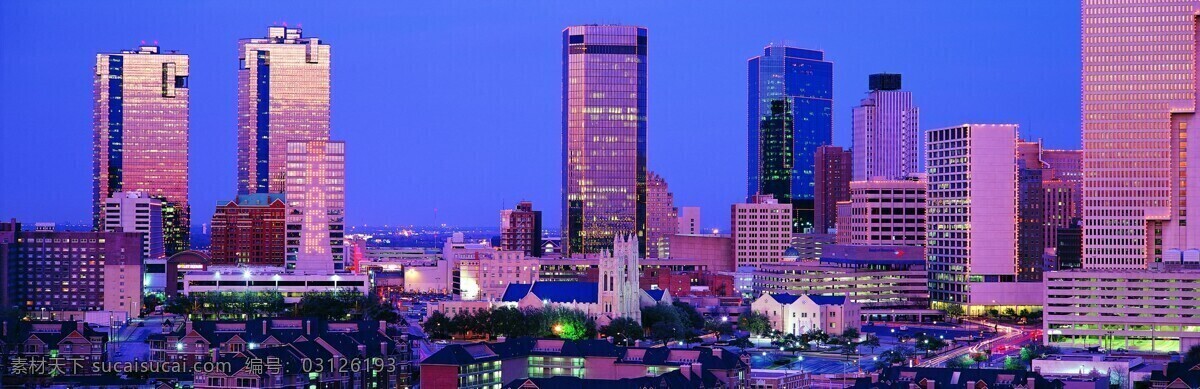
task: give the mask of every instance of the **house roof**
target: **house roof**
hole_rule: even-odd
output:
[[[738,353],[724,349],[716,350],[706,347],[697,347],[689,349],[673,349],[662,347],[641,348],[629,347],[618,347],[607,341],[595,339],[574,341],[557,339],[542,339],[523,337],[500,342],[490,343],[456,344],[448,345],[421,362],[421,364],[452,365],[465,365],[534,355],[580,357],[605,357],[616,358],[616,363],[651,365],[681,365],[680,358],[673,358],[671,354],[695,356],[693,363],[700,363],[705,370],[711,369],[726,370],[738,368],[744,364]],[[639,356],[634,359],[632,351]]]
[[[769,295],[776,301],[782,304],[790,304],[796,301],[800,296],[791,294],[783,293],[773,293]]]
[[[936,368],[914,367],[889,367],[880,372],[877,382],[871,382],[871,378],[861,378],[856,381],[853,389],[908,389],[912,383],[924,387],[923,381],[927,380],[935,382],[938,388],[957,389],[976,389],[967,386],[967,382],[984,382],[987,387],[993,389],[1004,388],[1027,387],[1029,378],[1035,380],[1034,387],[1039,388],[1062,389],[1064,384],[1060,381],[1051,381],[1034,372],[1019,370],[976,369]]]
[[[694,377],[690,379],[677,369],[654,377],[627,378],[614,380],[598,379],[585,379],[573,376],[557,376],[545,378],[522,378],[513,380],[504,386],[505,389],[537,388],[542,389],[570,388],[587,389],[618,389],[641,388],[708,388],[715,387],[716,381],[715,375],[705,374],[703,379]]]
[[[506,302],[517,302],[531,292],[540,299],[556,302],[598,303],[598,283],[589,282],[548,281],[546,282],[536,282],[532,284],[509,284],[502,298]]]
[[[811,295],[807,295],[813,302],[819,305],[841,305],[845,304],[846,300],[845,295]]]
[[[665,294],[665,290],[646,290],[645,292],[655,301],[662,301],[663,297]]]

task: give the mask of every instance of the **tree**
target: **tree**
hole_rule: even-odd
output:
[[[1014,317],[1018,314],[1017,313],[1014,308],[1006,308],[1003,312],[1003,316],[1010,318]]]
[[[962,369],[969,368],[977,363],[974,359],[969,356],[964,355],[964,356],[957,358],[952,358],[946,362],[946,368],[953,368]]]
[[[594,338],[597,333],[595,321],[587,317],[583,311],[565,308],[558,308],[552,307],[541,310],[542,320],[543,324],[540,328],[549,332],[542,336],[556,336],[564,339],[573,340],[588,338]]]
[[[528,335],[532,332],[528,325],[526,313],[513,307],[500,307],[495,309],[491,313],[491,319],[492,329],[491,333],[492,337],[501,336],[521,336]]]
[[[961,305],[957,304],[951,304],[946,307],[946,314],[951,317],[962,317],[965,313],[964,309]]]
[[[727,321],[710,320],[706,321],[703,329],[710,333],[718,333],[722,335],[729,335],[733,334],[733,323]]]
[[[685,302],[679,302],[677,301],[672,304],[685,327],[696,329],[703,329],[705,321],[702,315],[691,305]]]
[[[684,319],[680,317],[680,310],[673,306],[664,304],[659,304],[642,308],[642,325],[649,329],[649,338],[664,342],[674,339],[685,339],[689,334],[688,328],[684,323]]]
[[[1027,370],[1027,365],[1022,362],[1020,358],[1014,358],[1009,356],[1004,359],[1004,370]]]
[[[852,328],[848,328],[841,334],[841,338],[847,342],[857,342],[861,335],[857,329]]]
[[[166,300],[164,307],[164,312],[186,316],[193,313],[194,302],[193,302],[192,298],[187,295],[176,295]]]
[[[943,339],[925,334],[920,334],[915,340],[917,348],[923,351],[927,354],[933,351],[939,350],[947,346],[947,344]]]
[[[600,333],[614,338],[615,344],[622,345],[632,345],[634,341],[641,339],[643,336],[643,329],[640,323],[629,317],[621,317],[614,320],[607,325],[600,328]]]
[[[738,322],[739,328],[743,329],[755,335],[765,335],[772,330],[769,318],[762,314],[753,311],[749,311],[740,315]]]
[[[451,320],[439,311],[435,311],[428,317],[423,326],[424,331],[433,339],[448,339],[453,333]]]
[[[878,337],[874,335],[868,334],[866,338],[860,343],[861,346],[865,346],[869,347],[872,352],[873,352],[875,348],[880,346],[880,342]]]
[[[148,313],[154,312],[157,307],[162,304],[162,300],[161,300],[159,295],[154,293],[148,293],[143,296],[143,314]]]
[[[730,344],[732,346],[742,348],[751,348],[755,345],[750,341],[748,337],[740,337],[733,340]]]

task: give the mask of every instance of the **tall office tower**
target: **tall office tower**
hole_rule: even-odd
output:
[[[773,195],[779,202],[793,205],[793,232],[802,232],[813,227],[815,215],[815,155],[817,147],[832,144],[833,63],[824,60],[824,52],[774,45],[764,48],[764,54],[748,59],[748,178],[747,199],[759,194]]]
[[[98,54],[94,70],[93,97],[94,101],[93,122],[94,157],[93,162],[93,228],[98,231],[104,229],[102,209],[107,199],[117,192],[142,192],[163,201],[164,243],[167,256],[190,248],[190,223],[188,145],[189,127],[189,56],[173,52],[161,52],[158,46],[142,46],[137,49],[107,54]]]
[[[734,249],[735,268],[746,266],[756,267],[761,264],[779,262],[786,251],[792,248],[791,218],[791,205],[779,202],[769,195],[757,195],[752,198],[750,203],[732,204],[731,227],[731,236]]]
[[[934,307],[940,309],[950,305],[961,305],[969,314],[979,314],[988,309],[1025,308],[1040,306],[1042,291],[1039,282],[1019,282],[1017,231],[1018,203],[1017,126],[1009,124],[966,124],[959,126],[926,131],[927,195],[927,252],[931,298]]]
[[[636,234],[642,255],[646,254],[646,83],[647,31],[644,27],[605,25],[570,26],[563,30],[562,127],[563,153],[562,157],[563,233],[567,255],[581,253],[598,253],[605,249],[610,249],[617,234]]]
[[[908,180],[889,180],[877,179],[866,181],[855,181],[850,183],[850,199],[844,216],[839,210],[837,228],[838,244],[853,245],[888,246],[896,245],[911,246],[924,246],[926,239],[926,200],[927,184],[923,178],[916,177]]]
[[[1045,167],[1042,184],[1044,191],[1044,227],[1045,243],[1047,248],[1056,248],[1058,243],[1058,229],[1072,227],[1072,221],[1082,217],[1082,152],[1078,150],[1042,150],[1042,159]]]
[[[823,234],[836,227],[837,215],[836,203],[850,199],[850,188],[852,157],[852,152],[837,146],[822,146],[817,148],[815,158],[816,162],[815,183],[815,215],[814,232]]]
[[[1041,141],[1033,142],[1017,141],[1018,196],[1017,232],[1018,256],[1018,281],[1037,282],[1042,280],[1043,256],[1045,249],[1045,224],[1043,173],[1045,166],[1041,159]]]
[[[239,63],[238,74],[238,193],[282,193],[285,187],[287,143],[291,141],[330,140],[330,46],[315,38],[303,38],[301,29],[278,26],[270,26],[267,37],[238,40]]]
[[[918,108],[913,105],[911,92],[901,90],[901,74],[871,74],[869,78],[869,93],[852,111],[852,149],[854,153],[853,179],[858,182],[874,178],[901,179],[922,171],[919,161],[921,143]]]
[[[285,268],[301,274],[327,274],[345,270],[346,262],[344,239],[345,195],[345,143],[341,141],[292,141],[287,144],[286,198],[288,203]]]
[[[237,196],[234,200],[218,204],[212,218],[211,249],[211,264],[285,266],[285,244],[287,204],[284,194],[247,194]],[[297,237],[301,231],[290,231]]]
[[[678,210],[675,206],[673,195],[669,190],[667,182],[659,175],[653,172],[649,172],[646,187],[647,198],[646,202],[647,216],[647,258],[670,258],[669,247],[669,238],[678,232]]]
[[[157,198],[153,198],[142,192],[117,192],[105,201],[103,214],[104,218],[103,231],[110,232],[137,232],[142,234],[143,259],[166,259],[163,232],[163,222],[162,201]]]
[[[1084,180],[1083,205],[1083,268],[1143,269],[1150,263],[1164,261],[1163,254],[1173,249],[1186,250],[1200,246],[1200,224],[1188,225],[1188,206],[1200,204],[1200,191],[1186,189],[1200,187],[1200,151],[1188,152],[1192,129],[1200,129],[1195,122],[1197,83],[1196,55],[1197,45],[1196,14],[1200,9],[1200,2],[1192,0],[1148,0],[1135,2],[1084,0],[1082,7],[1082,124]]]
[[[507,251],[522,251],[526,256],[537,257],[542,256],[542,212],[533,210],[532,201],[520,201],[514,209],[501,211],[501,241],[500,248]]]
[[[119,320],[139,315],[142,303],[144,266],[142,235],[136,232],[91,232],[21,231],[21,223],[13,221],[0,223],[0,262],[5,266],[0,266],[0,306],[17,307],[26,312],[45,312],[47,318],[62,320],[72,317],[81,321],[86,311],[106,311]]]
[[[682,234],[693,235],[700,234],[700,207],[679,207],[678,214],[678,221],[677,234]]]

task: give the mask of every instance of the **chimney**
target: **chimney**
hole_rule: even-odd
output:
[[[1031,389],[1035,388],[1036,380],[1033,376],[1029,376],[1028,378],[1027,376],[1027,382],[1026,387]]]
[[[312,334],[311,327],[311,319],[305,319],[305,331],[307,335],[311,335]]]
[[[697,362],[690,365],[691,371],[693,373],[694,373],[696,378],[699,379],[703,377],[703,373],[702,364],[698,362]]]
[[[926,388],[924,389],[935,389],[935,385],[937,383],[933,380],[931,380],[927,379]]]
[[[357,347],[359,357],[365,357],[366,353],[366,346],[363,344],[359,344]]]
[[[692,365],[690,364],[682,364],[684,365],[680,365],[679,371],[683,374],[684,378],[690,380],[691,378],[691,373]]]
[[[193,322],[185,319],[185,329],[184,336],[186,336],[193,331]]]
[[[218,358],[219,353],[218,352],[218,348],[214,347],[212,348],[210,348],[211,358],[212,356],[212,361],[214,361],[215,362]]]
[[[262,333],[265,334],[268,332],[268,319],[261,319],[262,323]]]
[[[76,324],[76,329],[79,333],[83,334],[85,331],[86,323],[83,321],[78,321],[74,324]]]
[[[385,356],[389,355],[387,348],[387,343],[382,341],[380,343],[380,355]]]

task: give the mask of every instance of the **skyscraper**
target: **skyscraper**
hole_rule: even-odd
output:
[[[285,165],[288,141],[330,140],[330,46],[315,38],[303,38],[301,29],[278,26],[270,26],[266,38],[239,39],[238,102],[238,194],[284,192]]]
[[[647,252],[645,256],[649,258],[666,258],[670,256],[669,249],[669,239],[678,232],[678,210],[674,204],[674,198],[664,178],[653,172],[649,172],[647,182]]]
[[[901,74],[871,74],[869,78],[869,93],[852,111],[852,148],[854,155],[853,179],[858,182],[875,178],[892,179],[900,179],[922,171],[918,158],[922,141],[919,126],[918,109],[913,105],[911,92],[901,90]]]
[[[563,157],[563,234],[567,253],[597,253],[611,247],[617,234],[636,234],[641,253],[646,253],[646,86],[647,30],[643,27],[607,25],[571,26],[563,30],[562,129]]]
[[[852,157],[851,151],[835,146],[819,146],[815,156],[816,164],[815,181],[816,185],[815,198],[815,226],[813,232],[823,234],[836,227],[837,212],[836,203],[850,199],[850,188]]]
[[[966,124],[959,126],[926,131],[927,197],[927,231],[926,250],[928,261],[930,296],[936,309],[942,309],[950,305],[960,305],[970,314],[980,314],[988,309],[1019,309],[1040,306],[1042,291],[1041,284],[1036,282],[1021,282],[1018,258],[1018,197],[1017,126],[1010,124]]]
[[[813,227],[815,191],[815,154],[817,147],[832,143],[833,64],[824,60],[824,53],[819,51],[772,45],[765,47],[763,55],[750,58],[748,62],[748,178],[747,199],[759,194],[773,195],[780,203],[792,204],[793,210],[793,231],[800,232]]]
[[[1200,2],[1193,0],[1147,0],[1134,3],[1096,0],[1084,0],[1082,6],[1082,73],[1083,205],[1083,267],[1088,269],[1105,268],[1142,269],[1152,262],[1160,262],[1167,251],[1191,249],[1200,246],[1200,224],[1188,225],[1188,207],[1200,203],[1200,191],[1186,189],[1200,187],[1200,152],[1187,152],[1192,129],[1200,129],[1196,122],[1197,40],[1195,15],[1200,9]]]
[[[749,203],[731,205],[731,237],[733,245],[735,269],[745,266],[756,267],[761,264],[779,262],[786,251],[792,248],[793,235],[791,231],[791,206],[777,201],[769,195],[758,195],[753,197]]]
[[[1045,231],[1044,190],[1043,184],[1045,165],[1041,158],[1041,141],[1017,141],[1018,196],[1017,230],[1018,260],[1018,281],[1039,282],[1042,278]]]
[[[161,53],[158,46],[142,46],[136,49],[107,54],[98,54],[94,72],[93,95],[93,225],[97,231],[105,229],[102,211],[106,200],[116,192],[142,192],[163,201],[164,244],[167,256],[188,249],[190,245],[190,223],[188,146],[189,124],[189,56],[173,52]]]
[[[677,212],[678,216],[678,226],[676,232],[678,234],[689,234],[691,235],[700,234],[700,207],[688,206],[683,207],[679,207]]]
[[[1078,150],[1042,150],[1042,160],[1045,164],[1042,184],[1044,192],[1044,240],[1047,248],[1054,248],[1058,246],[1058,229],[1077,227],[1077,223],[1081,217],[1082,197],[1082,168],[1081,164],[1082,152]]]
[[[890,180],[876,179],[865,181],[855,181],[850,183],[850,199],[843,209],[839,209],[837,232],[838,244],[853,245],[888,246],[924,246],[926,239],[926,203],[927,183],[922,177],[906,180]]]
[[[344,239],[345,195],[345,143],[340,141],[292,141],[287,144],[286,199],[288,204],[285,264],[287,269],[303,274],[327,274],[345,270],[346,260]]]

